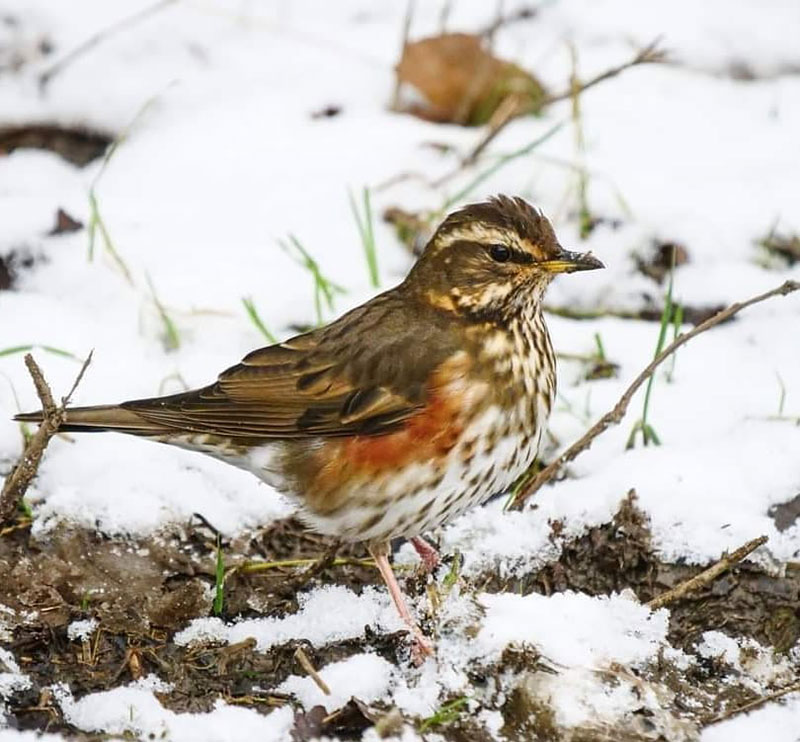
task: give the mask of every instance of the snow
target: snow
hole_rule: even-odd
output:
[[[298,236],[330,279],[346,287],[329,319],[373,294],[346,191],[370,185],[376,215],[389,205],[433,209],[475,177],[471,172],[436,190],[416,179],[377,189],[397,173],[417,173],[432,181],[458,162],[422,144],[442,141],[466,153],[481,135],[475,130],[430,124],[388,111],[405,4],[300,0],[290,3],[175,3],[98,44],[55,77],[41,96],[36,76],[95,32],[150,5],[146,2],[7,0],[3,13],[19,23],[0,26],[0,124],[35,121],[82,125],[127,136],[104,169],[98,161],[81,170],[44,151],[18,150],[0,160],[0,255],[23,248],[38,259],[36,270],[23,272],[16,291],[0,291],[0,349],[32,343],[95,356],[74,402],[88,404],[170,392],[206,383],[264,340],[245,315],[241,298],[252,296],[266,325],[281,338],[292,334],[291,325],[314,322],[313,285],[307,273],[277,244],[290,233]],[[783,232],[800,231],[798,196],[800,105],[797,46],[800,5],[793,0],[637,3],[633,0],[563,0],[540,5],[535,19],[500,30],[495,50],[538,73],[552,91],[565,88],[570,70],[568,42],[575,43],[584,79],[629,58],[633,50],[661,35],[674,63],[632,69],[581,96],[592,212],[624,222],[617,230],[602,225],[582,244],[575,223],[574,139],[568,101],[552,106],[541,119],[517,120],[490,146],[490,158],[526,145],[562,120],[566,125],[529,158],[514,160],[478,187],[468,201],[496,192],[521,193],[549,214],[563,244],[593,250],[608,269],[556,280],[547,297],[552,306],[637,308],[647,293],[659,304],[664,290],[635,271],[635,260],[656,238],[684,243],[691,259],[675,273],[675,298],[695,306],[727,304],[800,277],[800,264],[768,263],[754,243],[776,223]],[[523,513],[504,513],[502,499],[468,514],[438,534],[445,553],[461,552],[466,578],[494,569],[502,578],[521,574],[558,556],[550,523],[560,521],[568,538],[609,520],[632,487],[650,520],[655,545],[664,559],[703,564],[763,533],[770,542],[750,558],[770,567],[800,557],[800,524],[779,533],[767,510],[797,495],[800,399],[799,300],[797,294],[752,308],[679,350],[672,380],[657,372],[649,413],[663,446],[624,450],[631,427],[641,413],[642,394],[635,396],[627,416],[569,467],[569,478],[541,490]],[[561,671],[529,681],[530,692],[550,702],[566,727],[658,707],[655,694],[627,677],[609,685],[602,674],[615,663],[634,668],[671,649],[666,642],[667,611],[652,612],[624,596],[498,594],[448,598],[437,658],[416,671],[364,653],[318,669],[334,693],[325,698],[308,677],[292,676],[284,685],[306,708],[321,702],[330,712],[350,699],[381,700],[424,718],[453,694],[469,691],[467,665],[498,657],[509,644],[531,643]],[[31,494],[37,537],[64,520],[111,535],[145,536],[200,513],[226,536],[247,532],[292,512],[291,505],[249,474],[196,454],[113,435],[53,439]],[[266,716],[220,703],[210,714],[176,714],[161,707],[151,688],[138,685],[75,698],[63,688],[57,698],[69,721],[81,730],[193,740],[278,739],[287,735],[293,716],[285,707]],[[608,408],[653,355],[656,324],[609,318],[580,322],[549,316],[548,322],[557,352],[591,354],[596,333],[619,370],[617,378],[586,383],[580,363],[561,361],[551,454],[575,439]],[[402,628],[383,589],[353,593],[333,584],[305,595],[297,615],[233,622],[199,618],[174,637],[179,644],[256,640],[259,651],[299,638],[314,645]],[[790,739],[800,724],[800,699],[794,696],[703,730],[701,740]],[[0,355],[0,463],[4,472],[22,448],[12,413],[38,405],[19,355]],[[741,665],[742,643],[708,631],[697,651],[723,657],[760,692],[786,679],[787,663],[748,643],[750,665]],[[111,236],[134,281],[127,282],[99,241],[89,262],[86,231],[47,237],[57,207],[88,224],[91,186]],[[387,225],[375,221],[382,286],[401,280],[411,262]],[[448,28],[476,30],[493,20],[495,3],[452,2]],[[40,350],[36,352],[57,397],[70,387],[80,364]],[[7,650],[0,650],[0,697],[26,689],[30,681]],[[437,32],[442,3],[416,3],[413,36]],[[180,332],[180,348],[168,352],[148,276]],[[331,103],[343,108],[334,119],[314,120],[309,114]],[[96,628],[84,620],[70,625],[70,639],[84,638]],[[0,742],[32,738],[29,733],[0,729]],[[13,75],[3,66],[18,56],[26,63]],[[47,37],[55,55],[42,58],[38,43]],[[414,561],[406,545],[399,560]]]
[[[366,703],[371,703],[382,698],[389,692],[394,668],[389,662],[375,655],[361,653],[340,662],[331,663],[325,666],[319,674],[331,692],[326,695],[310,677],[290,676],[278,689],[283,692],[293,694],[307,710],[317,705],[323,705],[327,711],[331,712],[345,705],[353,696]]]
[[[131,734],[141,737],[165,738],[177,742],[201,739],[211,742],[242,742],[256,738],[269,739],[285,739],[293,720],[292,712],[288,707],[277,709],[267,716],[262,715],[218,701],[213,711],[205,714],[179,714],[163,708],[151,690],[129,686],[88,695],[76,701],[66,686],[56,686],[54,692],[65,719],[80,729],[119,735]]]
[[[800,721],[800,690],[786,696],[783,703],[771,704],[740,717],[721,722],[705,729],[701,737],[701,742],[748,742],[756,737],[768,739],[772,742],[795,742]]]
[[[97,619],[86,619],[84,620],[73,621],[67,628],[67,637],[71,640],[84,640],[88,639],[99,625]]]
[[[487,656],[498,654],[511,642],[534,642],[545,657],[563,667],[595,666],[614,661],[629,665],[641,663],[653,655],[665,641],[668,624],[668,613],[664,609],[651,614],[649,609],[632,599],[619,595],[596,598],[581,594],[566,592],[547,597],[537,594],[522,596],[511,594],[484,595],[481,601],[487,611],[477,641]]]
[[[728,664],[743,677],[743,683],[757,694],[765,687],[788,687],[794,678],[795,672],[787,658],[773,652],[772,648],[764,647],[754,640],[749,638],[734,639],[718,631],[708,631],[703,633],[702,642],[697,645],[697,654],[701,657],[719,659]]]
[[[4,724],[6,719],[6,713],[5,702],[14,694],[20,691],[25,690],[31,686],[31,681],[27,676],[21,673],[19,666],[15,660],[13,654],[0,646],[0,725]]]
[[[256,640],[258,651],[265,651],[271,647],[301,636],[314,645],[321,646],[329,642],[362,637],[367,627],[383,632],[400,630],[405,628],[385,593],[370,589],[366,590],[359,596],[343,586],[328,586],[298,596],[300,611],[282,618],[250,619],[227,625],[221,620],[214,618],[196,619],[185,629],[175,635],[174,640],[178,645],[192,645],[198,643],[220,642],[236,643],[252,637]]]

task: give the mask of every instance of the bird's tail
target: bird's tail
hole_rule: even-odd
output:
[[[72,408],[66,408],[63,424],[59,428],[59,432],[93,432],[112,431],[136,435],[151,436],[158,435],[165,432],[164,428],[147,420],[136,413],[116,405],[101,405]],[[21,422],[41,423],[43,419],[43,411],[19,414],[14,419]]]

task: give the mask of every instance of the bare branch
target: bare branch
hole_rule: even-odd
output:
[[[297,661],[318,687],[324,695],[330,696],[331,692],[330,688],[321,677],[306,654],[301,647],[297,647],[294,656]]]
[[[71,397],[81,380],[92,358],[91,352],[84,362],[72,387],[60,406],[56,406],[50,389],[41,370],[31,355],[26,353],[25,361],[42,405],[42,420],[37,431],[28,441],[19,460],[6,479],[0,494],[0,523],[11,520],[38,470],[44,451],[50,440],[57,432],[65,417],[65,409]]]
[[[699,324],[687,333],[680,335],[648,364],[625,391],[614,407],[600,418],[583,436],[537,474],[533,475],[533,466],[523,475],[509,509],[519,510],[525,501],[556,475],[565,464],[574,460],[579,454],[588,449],[596,438],[611,426],[620,423],[627,411],[628,405],[636,392],[664,361],[673,354],[683,345],[696,336],[727,320],[745,308],[778,296],[785,296],[800,289],[800,282],[788,281],[769,291],[741,302],[736,302]]]
[[[618,75],[629,68],[643,64],[661,62],[665,57],[665,52],[657,48],[661,38],[657,38],[641,50],[631,59],[615,67],[610,68],[585,82],[578,81],[576,86],[571,85],[568,89],[560,93],[545,97],[541,104],[541,108],[559,101],[580,95],[588,89],[602,82]],[[463,161],[462,167],[473,164],[485,149],[510,122],[524,115],[531,113],[530,106],[515,100],[514,104],[502,109],[502,114],[490,123],[489,130]]]
[[[653,599],[647,603],[648,607],[653,610],[663,607],[681,599],[691,592],[708,585],[747,556],[756,549],[768,541],[768,537],[763,535],[744,544],[729,555],[725,555],[717,562],[705,570]]]
[[[800,692],[800,683],[793,683],[793,684],[761,697],[740,706],[731,709],[703,722],[703,726],[709,726],[720,722],[743,713],[746,713],[769,702],[777,699],[794,692]]]
[[[564,99],[572,98],[575,94],[580,94],[600,83],[616,76],[628,69],[643,64],[649,64],[663,62],[666,57],[666,52],[658,48],[661,38],[658,37],[640,51],[631,59],[617,66],[610,68],[585,82],[578,81],[576,90],[571,86],[563,92],[546,97],[544,102],[545,106]]]

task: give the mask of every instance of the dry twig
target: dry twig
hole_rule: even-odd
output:
[[[408,0],[403,24],[402,39],[400,55],[401,60],[405,52],[408,42],[412,20],[414,15],[415,5],[415,0]],[[400,107],[399,101],[400,97],[401,81],[400,76],[395,69],[395,82],[390,106],[390,110],[394,111],[398,111]]]
[[[68,394],[62,398],[60,406],[56,406],[49,387],[40,368],[30,354],[26,354],[24,359],[42,405],[43,418],[36,432],[27,443],[19,460],[5,481],[0,497],[0,524],[12,518],[37,471],[44,451],[50,440],[57,432],[65,417],[65,409],[91,361],[91,351],[83,364]]]
[[[295,590],[299,590],[325,570],[334,565],[340,546],[340,542],[334,542],[321,556],[308,567],[290,581],[291,586]]]
[[[663,607],[683,598],[691,592],[708,585],[747,556],[756,549],[768,541],[768,537],[763,535],[746,543],[730,554],[724,554],[720,560],[705,570],[651,600],[647,604],[650,609],[654,610]]]
[[[295,652],[294,657],[309,676],[325,695],[332,695],[329,687],[321,677],[302,648],[303,647],[298,647]]]
[[[553,103],[580,95],[588,89],[602,82],[618,75],[629,68],[643,64],[654,63],[663,61],[665,57],[665,51],[658,49],[659,37],[641,50],[631,59],[605,71],[585,82],[576,81],[576,85],[571,84],[569,88],[563,92],[545,97],[541,104],[541,109]],[[503,114],[499,116],[491,123],[488,131],[463,161],[462,166],[472,165],[485,149],[510,122],[531,112],[529,106],[515,104],[504,109]]]
[[[718,714],[718,715],[703,722],[703,726],[709,726],[720,722],[743,713],[747,713],[764,704],[777,699],[794,692],[800,692],[800,683],[794,683],[786,687],[776,691],[767,695],[753,700],[747,703]]]
[[[583,436],[537,474],[533,475],[533,467],[523,474],[508,509],[520,510],[524,502],[557,474],[565,464],[574,460],[579,454],[588,449],[596,438],[611,426],[619,424],[625,415],[630,402],[635,393],[663,362],[683,345],[696,336],[727,320],[745,308],[777,296],[784,296],[800,289],[800,282],[786,281],[778,287],[744,301],[732,304],[696,326],[688,333],[680,335],[648,364],[625,391],[614,407],[600,418]]]

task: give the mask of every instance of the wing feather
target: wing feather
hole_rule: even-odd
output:
[[[426,384],[436,367],[456,351],[452,328],[439,321],[420,322],[406,302],[393,290],[350,312],[328,326],[252,352],[237,365],[225,370],[214,384],[201,389],[171,396],[125,402],[122,407],[137,413],[150,422],[176,430],[252,438],[301,438],[315,436],[376,435],[391,432],[423,407],[429,391]]]

